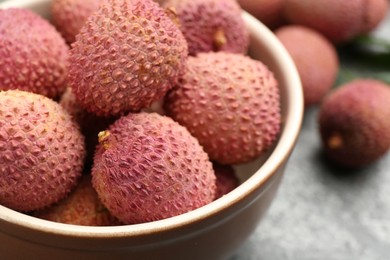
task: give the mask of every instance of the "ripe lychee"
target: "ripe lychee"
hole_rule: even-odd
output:
[[[242,10],[235,0],[167,0],[162,5],[176,14],[179,21],[179,27],[183,33],[188,43],[189,51],[190,55],[195,55],[200,52],[219,51],[224,51],[236,53],[247,53],[249,42],[249,33],[241,14]]]
[[[156,2],[161,5],[165,0],[154,0],[154,2]]]
[[[186,41],[179,29],[160,6],[151,0],[107,0],[100,7],[87,21],[72,46],[70,56],[69,83],[79,103],[90,112],[100,116],[119,116],[131,111],[137,111],[150,106],[153,102],[161,99],[176,82],[181,72],[188,53]]]
[[[215,196],[215,175],[208,156],[198,142],[186,129],[175,122],[170,118],[154,113],[141,112],[136,114],[131,113],[122,117],[110,126],[108,130],[100,133],[100,144],[95,154],[92,172],[93,184],[101,200],[111,213],[125,224],[142,223],[163,219],[174,216],[196,209],[213,201]]]
[[[84,139],[77,126],[66,111],[55,101],[37,94],[15,90],[0,91],[0,204],[18,211],[27,211],[36,210],[50,205],[65,197],[76,184],[82,171],[85,151],[84,144]]]
[[[51,8],[52,20],[57,29],[62,35],[68,43],[73,43],[75,40],[75,36],[79,33],[81,28],[84,24],[89,16],[93,14],[97,10],[99,6],[104,0],[53,0],[51,3]]]
[[[389,5],[390,5],[388,0],[368,0],[366,6],[367,10],[366,13],[366,17],[364,20],[364,24],[362,29],[362,33],[367,33],[372,31],[382,22],[383,22],[389,10]]]
[[[8,8],[0,11],[0,90],[4,90],[17,89],[25,91],[37,93],[52,98],[57,98],[65,89],[65,82],[67,70],[69,49],[64,40],[56,30],[49,22],[38,15],[27,9]]]
[[[75,189],[67,197],[56,204],[50,207],[33,213],[33,216],[43,219],[61,223],[88,226],[108,226],[119,225],[120,223],[117,219],[113,217],[100,201],[96,192],[92,186],[90,175],[84,175]]]
[[[235,164],[248,162],[263,154],[269,149],[276,139],[280,129],[281,120],[280,109],[280,101],[278,83],[273,74],[263,63],[243,55],[221,52],[212,52],[208,53],[202,53],[195,57],[191,57],[187,60],[185,72],[178,86],[168,93],[165,104],[166,113],[190,131],[199,141],[212,160],[222,164]]]
[[[338,43],[346,42],[357,36],[375,28],[384,18],[387,12],[389,4],[387,0],[352,0],[348,1],[330,0],[286,0],[285,7],[285,14],[286,18],[289,22],[304,25],[313,29],[323,34],[333,42]],[[381,8],[379,11],[377,6]]]
[[[366,165],[378,159],[386,153],[390,147],[390,87],[383,82],[371,79],[358,79],[341,86],[329,94],[323,103],[319,115],[319,129],[326,155],[333,161],[343,166],[350,167],[357,167]]]
[[[290,54],[296,66],[302,82],[305,106],[307,107],[319,103],[327,92],[331,89],[335,82],[339,71],[339,62],[338,55],[334,46],[321,34],[307,27],[296,25],[287,25],[289,26],[284,26],[275,31],[275,34]]]
[[[258,19],[268,27],[271,29],[275,29],[284,23],[284,16],[283,11],[285,0],[255,0],[257,1],[251,0],[237,0],[241,7]]]
[[[117,119],[112,117],[109,118],[99,117],[94,114],[88,112],[80,106],[70,88],[67,88],[64,94],[62,95],[59,103],[72,117],[80,127],[81,131],[85,138],[86,154],[84,169],[88,171],[92,165],[93,161],[93,156],[96,146],[98,143],[98,133],[104,130]]]
[[[215,199],[217,199],[227,194],[239,186],[240,182],[236,175],[235,171],[233,167],[229,165],[222,165],[217,163],[213,163],[213,167],[216,177],[216,192]]]

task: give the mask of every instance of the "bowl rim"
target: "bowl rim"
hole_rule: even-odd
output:
[[[169,218],[152,222],[138,224],[104,227],[95,227],[74,225],[58,223],[36,218],[23,213],[18,212],[0,205],[0,220],[4,221],[12,225],[40,232],[76,237],[110,238],[115,237],[119,238],[143,236],[151,233],[155,234],[180,228],[201,222],[209,217],[229,208],[255,193],[255,192],[272,178],[276,171],[289,157],[293,150],[298,138],[302,123],[304,108],[302,87],[298,72],[292,59],[284,47],[273,33],[263,24],[247,12],[243,11],[242,15],[247,25],[257,29],[251,33],[258,37],[268,39],[262,43],[276,60],[283,60],[283,63],[279,64],[283,72],[289,80],[286,90],[286,114],[283,128],[275,147],[266,162],[250,177],[234,190],[223,197],[193,211]],[[10,0],[0,3],[0,9],[15,7],[27,7],[33,5],[42,5],[47,4],[51,0]]]

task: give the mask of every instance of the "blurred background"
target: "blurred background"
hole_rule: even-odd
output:
[[[386,155],[378,161],[357,170],[346,170],[333,165],[324,158],[318,129],[317,118],[320,106],[313,106],[306,109],[302,132],[286,170],[285,176],[276,199],[267,215],[250,238],[240,249],[231,260],[386,260],[390,258],[390,154]],[[340,70],[334,88],[353,79],[365,77],[378,79],[390,83],[390,13],[372,33],[337,48],[341,63]]]
[[[319,132],[317,120],[319,109],[319,104],[306,108],[304,120],[299,140],[287,167],[283,181],[277,196],[268,213],[252,235],[236,253],[231,260],[386,260],[390,258],[390,155],[386,155],[379,160],[365,167],[354,170],[346,170],[333,165],[324,158]],[[333,88],[356,78],[373,78],[390,83],[390,13],[370,34],[344,44],[337,46],[337,52],[341,65]],[[259,2],[266,1],[241,0],[249,8]],[[269,23],[279,23],[272,19]]]

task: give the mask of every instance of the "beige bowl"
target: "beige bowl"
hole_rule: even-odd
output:
[[[247,13],[242,14],[251,33],[251,56],[264,62],[272,70],[279,81],[282,101],[282,130],[280,138],[273,149],[266,155],[249,164],[241,165],[236,167],[243,183],[229,194],[203,207],[185,214],[167,219],[143,224],[109,227],[89,227],[56,223],[35,218],[4,207],[0,206],[0,259],[129,259],[133,260],[162,259],[174,260],[179,259],[209,259],[213,260],[228,259],[254,230],[265,213],[274,197],[282,177],[287,162],[296,142],[300,130],[303,114],[303,106],[302,89],[297,71],[290,57],[275,36],[262,24]],[[19,7],[28,8],[49,19],[49,0],[12,0],[0,4],[0,8]]]

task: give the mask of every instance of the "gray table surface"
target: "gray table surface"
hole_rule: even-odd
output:
[[[287,167],[284,178],[276,198],[269,211],[260,224],[252,234],[237,251],[230,260],[390,260],[390,154],[370,166],[359,171],[347,172],[331,166],[323,159],[317,127],[317,120],[318,106],[306,110],[301,135]],[[387,19],[374,34],[390,39],[390,14]],[[382,67],[373,69],[388,76],[390,69],[388,65],[385,71]],[[354,62],[346,56],[342,62],[354,68]],[[362,66],[362,75],[367,72],[367,66]]]
[[[231,260],[390,260],[390,153],[377,162],[363,169],[347,172],[328,163],[322,153],[317,124],[318,107],[312,107],[306,111],[301,133],[296,147],[286,169],[285,175],[276,198],[267,214],[252,235],[240,248]],[[390,54],[365,56],[365,60],[382,59],[380,64],[359,62],[353,53],[345,54],[342,50],[341,57],[344,67],[365,77],[374,71],[378,75],[390,78]],[[386,21],[374,32],[375,36],[388,39],[390,44],[390,13]]]

